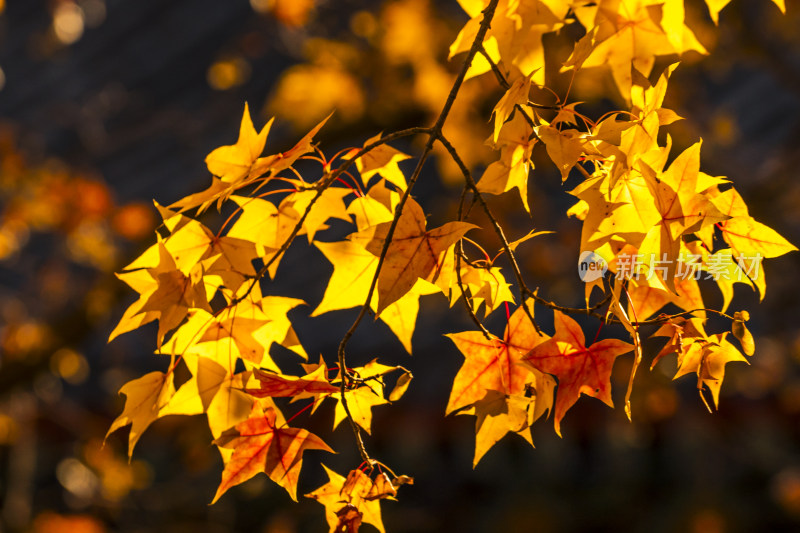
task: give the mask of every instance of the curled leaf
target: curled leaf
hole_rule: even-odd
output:
[[[734,314],[734,320],[732,324],[732,333],[739,341],[745,354],[749,356],[754,354],[755,348],[753,336],[745,325],[745,322],[749,320],[749,313],[745,310],[739,311]]]
[[[410,383],[413,377],[412,372],[406,371],[398,378],[394,388],[389,396],[389,400],[393,402],[398,400],[404,395],[407,390]]]

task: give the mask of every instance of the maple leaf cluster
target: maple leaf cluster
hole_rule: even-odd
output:
[[[312,315],[363,305],[373,278],[379,285],[370,304],[409,350],[420,296],[442,290],[433,283],[441,273],[445,255],[472,225],[456,221],[428,231],[422,209],[410,199],[390,246],[391,261],[376,279],[378,255],[399,198],[402,174],[396,164],[402,153],[381,143],[364,158],[342,160],[356,162],[363,183],[349,183],[330,173],[314,184],[299,177],[277,176],[303,157],[314,157],[311,141],[322,123],[287,152],[261,158],[271,121],[258,133],[245,106],[238,143],[215,150],[205,160],[214,177],[209,188],[166,207],[156,205],[164,220],[158,241],[117,275],[140,295],[126,311],[109,339],[157,320],[157,354],[171,358],[166,372],[152,372],[125,385],[120,392],[126,396],[125,408],[108,432],[130,424],[129,454],[149,425],[167,415],[205,415],[225,466],[214,502],[232,487],[263,471],[296,499],[298,478],[305,450],[332,451],[319,436],[291,425],[274,399],[311,400],[298,414],[308,409],[313,414],[325,398],[335,402],[333,429],[346,419],[369,435],[373,408],[400,399],[410,383],[411,373],[399,366],[386,366],[376,361],[341,372],[323,361],[310,363],[287,314],[303,300],[262,294],[261,277],[274,277],[283,254],[296,236],[303,236],[333,262],[334,270],[324,296]],[[388,476],[389,468],[369,463],[369,471],[353,470],[340,498],[310,494],[330,507],[336,521],[353,524],[354,514],[337,512],[347,507],[357,514],[357,519],[383,529],[377,500],[394,497],[398,486],[412,482],[407,476]],[[184,213],[193,209],[197,214],[226,202],[235,205],[234,212],[217,232]],[[284,374],[269,352],[274,344],[294,352],[303,362],[304,375]],[[334,242],[316,240],[332,218],[352,222],[355,230],[346,240]],[[175,387],[175,370],[180,364],[192,377]],[[393,390],[385,391],[385,375],[398,374]],[[360,192],[377,172],[378,176],[367,194]],[[331,163],[319,158],[325,169]],[[236,194],[246,188],[249,195]]]
[[[476,416],[474,466],[505,434],[516,433],[532,444],[531,425],[551,415],[558,435],[565,415],[583,394],[612,406],[611,371],[618,356],[635,353],[624,409],[631,418],[630,396],[638,366],[643,359],[642,329],[670,339],[651,364],[677,353],[676,378],[695,373],[701,398],[710,393],[716,407],[727,362],[748,360],[723,333],[705,333],[708,313],[730,318],[732,333],[748,357],[755,352],[746,310],[727,315],[737,281],[766,294],[762,261],[797,249],[773,230],[753,219],[740,195],[727,178],[709,176],[700,170],[700,141],[671,159],[672,139],[658,132],[681,117],[662,106],[674,63],[651,84],[650,75],[657,57],[705,50],[685,24],[681,1],[603,0],[598,2],[459,0],[470,18],[451,47],[451,55],[467,54],[449,97],[432,128],[414,128],[374,137],[329,159],[313,142],[326,118],[286,152],[263,156],[272,119],[258,132],[246,104],[237,143],[212,150],[206,159],[212,185],[167,207],[155,204],[164,219],[155,243],[117,275],[140,296],[125,312],[110,338],[157,320],[156,353],[170,360],[166,371],[149,373],[122,386],[126,406],[108,433],[130,424],[129,454],[150,424],[167,414],[204,415],[225,466],[214,502],[231,488],[263,472],[295,498],[305,451],[333,451],[319,436],[292,424],[303,411],[313,415],[322,402],[335,402],[333,428],[346,421],[353,431],[362,463],[343,476],[325,467],[330,482],[307,495],[325,506],[330,531],[356,531],[363,522],[383,531],[379,500],[396,498],[399,486],[413,482],[369,455],[361,435],[372,431],[372,409],[401,400],[413,377],[404,367],[375,359],[357,368],[346,364],[346,346],[369,311],[388,326],[410,355],[421,297],[441,293],[452,306],[461,301],[477,329],[448,335],[465,359],[453,382],[445,412]],[[578,201],[567,213],[583,221],[580,251],[603,259],[605,274],[586,280],[586,306],[566,308],[529,289],[514,253],[524,241],[552,233],[525,228],[525,235],[511,243],[491,210],[489,197],[517,189],[524,211],[531,211],[526,187],[537,145],[546,152],[563,179],[581,179],[570,191]],[[310,316],[359,307],[360,312],[334,355],[311,362],[288,315],[305,301],[268,294],[287,249],[303,241],[319,250],[334,268],[324,294]],[[544,84],[544,35],[577,24],[586,32],[562,66],[565,72],[608,67],[628,107],[592,120],[564,95],[555,106],[530,101],[531,90]],[[464,79],[492,74],[505,92],[493,110],[493,131],[487,142],[498,154],[477,180],[441,130]],[[426,159],[438,142],[465,176],[457,219],[429,229],[424,208],[411,194]],[[588,342],[573,313],[621,324],[632,342],[611,338]],[[411,158],[388,143],[416,134],[428,137],[415,169],[408,175],[398,164]],[[494,244],[472,241],[468,195],[483,212],[498,240]],[[704,274],[726,274],[714,278],[725,300],[722,310],[705,309],[698,282]],[[273,359],[276,345],[296,354],[302,373],[290,373]],[[493,335],[482,322],[500,307],[508,315],[503,336]],[[553,310],[554,330],[551,337],[535,322],[534,308]],[[213,205],[228,218],[213,230],[197,218]],[[328,240],[330,225],[351,227],[345,239]],[[316,179],[297,169],[300,160],[319,164]],[[179,366],[191,377],[177,385],[174,377]],[[287,419],[283,412],[297,402],[306,403]],[[668,316],[662,309],[670,304],[682,311]],[[464,242],[478,252],[476,258],[465,252]],[[709,4],[715,18],[723,4]],[[595,290],[604,296],[590,306]]]

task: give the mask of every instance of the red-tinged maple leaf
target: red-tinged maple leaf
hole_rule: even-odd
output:
[[[481,400],[489,389],[507,394],[523,394],[526,384],[535,379],[531,372],[519,364],[523,356],[549,337],[538,333],[521,307],[510,316],[503,339],[496,338],[488,339],[479,331],[470,331],[448,335],[464,356],[465,360],[455,379],[446,411],[447,414]]]
[[[285,152],[261,158],[256,161],[253,166],[254,170],[264,171],[269,170],[273,176],[290,167],[303,155],[313,150],[313,146],[312,142],[314,137],[326,123],[333,113],[331,113],[323,119],[289,150]]]
[[[327,379],[325,375],[327,371],[324,367],[318,367],[316,370],[303,377],[285,376],[257,369],[253,373],[260,382],[260,389],[246,389],[249,394],[256,397],[294,397],[296,400],[319,395],[339,392],[339,387],[332,385]]]
[[[578,399],[581,393],[594,397],[613,407],[611,395],[610,375],[614,361],[618,356],[634,350],[634,345],[615,339],[606,339],[585,347],[585,338],[580,326],[572,319],[556,309],[555,314],[555,335],[523,356],[522,360],[541,371],[558,377],[558,386],[555,404],[555,430],[561,436],[560,423],[566,412]]]
[[[297,482],[302,463],[303,452],[310,449],[315,449],[333,452],[320,438],[304,429],[287,427],[276,427],[276,413],[272,407],[264,408],[262,404],[256,403],[249,418],[223,433],[214,443],[221,447],[233,449],[233,453],[225,466],[220,484],[212,503],[214,503],[230,488],[246,481],[260,472],[264,472],[274,481],[286,489],[292,499],[296,501]]]

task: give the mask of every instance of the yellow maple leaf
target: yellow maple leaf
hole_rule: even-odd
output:
[[[647,0],[601,0],[596,11],[596,19],[584,25],[588,28],[599,27],[597,35],[595,48],[583,63],[583,68],[606,66],[610,68],[617,86],[624,99],[629,100],[633,83],[632,68],[646,76],[651,72],[656,56],[678,53],[667,35],[653,15]]]
[[[385,144],[374,148],[356,160],[356,166],[361,176],[362,181],[365,187],[366,187],[371,177],[378,174],[397,187],[401,190],[405,190],[407,186],[406,180],[401,170],[398,165],[399,162],[410,158],[410,156]],[[381,133],[365,141],[364,146],[365,147],[381,139]],[[343,156],[344,159],[351,159],[360,149],[353,149]]]
[[[701,398],[709,410],[711,409],[703,394],[706,389],[711,393],[714,406],[718,407],[720,390],[724,377],[726,363],[741,361],[749,364],[746,358],[726,338],[728,332],[711,335],[707,335],[697,319],[687,320],[680,318],[666,324],[656,332],[653,336],[671,336],[670,340],[653,361],[653,365],[662,357],[670,353],[678,353],[678,368],[673,379],[677,379],[685,375],[693,373],[697,375],[697,387]]]
[[[371,281],[377,268],[378,258],[359,244],[349,241],[330,242],[316,242],[315,245],[335,267],[330,278],[322,300],[310,316],[318,316],[327,312],[360,306],[365,303]],[[419,296],[438,292],[437,288],[419,279],[409,292],[385,308],[377,317],[386,323],[402,343],[406,350],[411,354],[411,341],[419,308]],[[370,306],[374,311],[377,307],[378,295],[374,293]]]
[[[381,405],[389,403],[383,396],[382,387],[372,382],[353,389],[345,391],[345,398],[353,420],[357,424],[369,434],[371,434],[372,412],[372,408]],[[330,397],[337,400],[335,411],[333,426],[334,430],[344,420],[348,417],[341,399],[341,393],[333,393]]]
[[[238,316],[228,311],[227,316],[215,319],[205,330],[202,336],[195,342],[199,343],[210,342],[219,343],[221,339],[229,339],[233,343],[231,349],[235,356],[259,365],[263,359],[265,352],[265,346],[254,337],[255,330],[265,325],[270,321],[263,319],[255,319]]]
[[[202,265],[198,265],[187,277],[182,271],[178,270],[172,257],[163,245],[159,244],[160,261],[156,267],[147,269],[147,273],[153,278],[154,285],[152,290],[142,295],[140,299],[141,305],[138,312],[159,320],[157,343],[160,346],[166,333],[179,325],[187,315],[191,308],[210,310],[207,291],[202,278]]]
[[[723,221],[718,225],[723,237],[730,247],[734,255],[750,256],[757,255],[766,258],[773,258],[798,249],[774,230],[763,224],[756,221],[749,215],[747,207],[743,200],[734,187],[716,195],[712,200],[713,204],[724,214],[732,218]]]
[[[480,266],[473,266],[462,260],[461,265],[461,280],[463,285],[469,292],[475,312],[484,304],[484,316],[487,316],[505,302],[514,303],[514,296],[511,290],[511,286],[506,280],[501,268],[488,266],[484,268]],[[454,249],[450,249],[445,256],[440,274],[435,283],[443,293],[449,294],[449,300],[451,308],[463,296],[455,270],[456,262]],[[546,232],[530,232],[529,234],[515,242],[508,245],[512,252],[519,243],[532,237]]]
[[[161,416],[161,410],[169,401],[175,393],[172,373],[166,373],[155,371],[125,384],[118,393],[126,395],[125,409],[112,423],[107,433],[106,438],[116,430],[129,424],[131,425],[129,440],[128,455],[132,456],[134,448],[143,433],[149,426],[153,422]]]
[[[412,289],[420,278],[432,281],[438,275],[444,253],[469,230],[476,226],[462,222],[451,222],[432,230],[426,230],[425,214],[417,202],[409,198],[400,217],[386,255],[386,259],[378,278],[378,302],[376,313],[380,314],[385,308],[398,300]],[[365,243],[364,247],[374,255],[379,256],[391,223],[383,223],[351,236],[351,240]]]
[[[261,158],[258,159],[253,166],[254,172],[261,173],[270,171],[272,175],[276,175],[284,170],[289,168],[303,155],[313,150],[313,139],[332,115],[332,113],[323,119],[315,126],[299,141],[290,149],[285,152]]]
[[[508,433],[517,433],[533,446],[532,438],[528,418],[528,409],[536,400],[522,396],[507,396],[499,391],[487,390],[486,395],[475,403],[468,413],[477,415],[476,424],[476,442],[473,463],[474,469],[486,452],[490,449]],[[550,378],[554,388],[556,382]]]
[[[372,480],[365,474],[358,469],[352,472],[359,472],[352,477],[345,478],[323,464],[329,479],[328,483],[305,495],[308,498],[314,499],[324,506],[326,517],[331,533],[339,531],[340,517],[337,513],[350,504],[362,514],[362,521],[372,525],[382,533],[385,533],[381,515],[379,499],[369,499],[373,484]],[[344,485],[350,479],[346,491]]]
[[[658,178],[652,175],[644,174],[655,201],[661,219],[650,229],[638,249],[653,272],[658,272],[669,289],[675,292],[674,279],[680,252],[681,236],[725,220],[730,218],[718,210],[706,195],[697,193],[700,143],[697,143],[679,155],[666,172],[659,174]],[[656,261],[664,265],[662,269],[652,265]]]
[[[545,145],[548,154],[550,158],[557,166],[562,176],[562,181],[566,180],[572,167],[576,164],[584,152],[584,143],[581,133],[575,129],[560,130],[554,127],[544,125],[536,128],[536,133],[539,138]]]
[[[529,213],[527,183],[529,171],[533,166],[531,155],[536,139],[531,138],[533,130],[521,114],[516,113],[511,120],[504,123],[499,134],[495,147],[500,149],[500,159],[490,164],[477,184],[478,191],[493,194],[501,194],[516,187],[525,208]]]
[[[220,147],[211,152],[205,159],[209,171],[223,182],[235,185],[250,178],[253,165],[264,150],[267,137],[274,119],[270,119],[260,132],[255,131],[247,103],[246,102],[241,122],[239,136],[236,144]]]
[[[515,110],[517,105],[527,104],[531,85],[531,77],[519,76],[511,85],[498,102],[493,110],[494,120],[494,131],[492,141],[497,143],[502,126]]]

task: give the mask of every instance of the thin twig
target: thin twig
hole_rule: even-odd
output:
[[[520,293],[520,304],[536,329],[537,333],[542,333],[531,312],[525,303],[525,292],[532,293],[528,290],[523,278],[515,256],[510,246],[502,228],[497,219],[493,214],[485,200],[480,193],[473,177],[454,147],[440,131],[437,138],[448,152],[461,171],[466,181],[466,185],[471,189],[490,221],[508,257],[515,275]]]
[[[364,447],[359,428],[354,421],[344,396],[344,391],[350,375],[346,374],[345,355],[346,346],[361,322],[370,306],[380,273],[396,228],[404,207],[438,136],[441,132],[469,68],[482,43],[490,25],[499,0],[490,0],[487,6],[483,11],[483,18],[470,49],[449,93],[445,103],[433,126],[426,132],[429,136],[415,168],[408,182],[407,187],[397,206],[382,247],[375,273],[372,279],[365,302],[361,307],[360,311],[352,325],[344,335],[338,349],[338,361],[343,373],[343,380],[340,388],[342,393],[342,404],[355,434],[362,458],[366,461],[372,462]]]
[[[535,326],[537,325],[524,303],[525,298],[532,298],[537,302],[551,309],[567,313],[592,315],[602,317],[594,312],[610,300],[610,294],[591,307],[581,308],[562,306],[538,296],[535,292],[530,290],[524,280],[516,258],[505,236],[501,226],[478,190],[471,173],[451,143],[440,133],[437,137],[459,167],[467,183],[489,219],[502,244],[503,250],[509,258],[515,275],[523,304],[523,307]]]
[[[491,69],[495,76],[498,82],[504,90],[508,91],[510,89],[510,85],[502,72],[497,65],[491,58],[483,45],[481,45],[480,53],[481,53],[489,64]]]
[[[363,147],[355,155],[314,185],[317,192],[306,207],[302,215],[287,238],[281,246],[253,277],[249,286],[244,294],[232,300],[228,307],[236,305],[249,295],[258,281],[264,277],[272,264],[282,256],[296,237],[314,205],[328,187],[338,179],[340,175],[349,169],[355,161],[377,147],[402,137],[418,134],[431,134],[431,128],[414,127],[392,133]]]
[[[480,51],[489,64],[491,69],[502,88],[507,91],[511,86],[498,66],[490,57],[488,53],[482,45]],[[540,104],[528,101],[526,105],[538,109],[560,111],[563,106],[552,106]],[[519,107],[519,103],[518,105],[515,107]]]
[[[635,325],[645,325],[662,324],[671,320],[698,312],[709,312],[734,321],[735,318],[725,313],[714,309],[704,308],[698,308],[689,310],[669,315],[665,314],[660,315],[655,318],[631,323]]]
[[[458,286],[463,296],[463,300],[468,313],[473,321],[477,326],[487,340],[492,341],[492,336],[481,322],[477,316],[474,309],[474,301],[472,297],[471,291],[464,286],[461,274],[461,261],[464,253],[463,248],[463,239],[459,239],[455,252],[455,267]],[[464,203],[468,189],[466,184],[462,191],[457,214],[459,222],[463,220]]]

